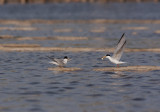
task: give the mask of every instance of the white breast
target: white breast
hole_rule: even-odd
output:
[[[111,57],[107,57],[112,63],[117,64],[122,64],[127,62],[125,62],[119,61]]]
[[[67,64],[68,59],[63,59],[63,63],[66,64]]]

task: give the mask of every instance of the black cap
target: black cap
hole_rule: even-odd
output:
[[[66,57],[65,55],[64,59],[68,59],[67,55]]]

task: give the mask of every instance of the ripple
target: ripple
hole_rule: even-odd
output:
[[[39,95],[43,93],[40,91],[32,91],[28,92],[18,93],[21,95]]]
[[[47,89],[58,89],[60,87],[47,87]]]
[[[65,89],[75,89],[75,87],[62,87]]]
[[[135,98],[131,100],[138,101],[144,101],[146,99],[144,98]]]
[[[29,102],[40,102],[40,100],[34,99],[29,99],[25,101]]]
[[[18,89],[23,90],[28,90],[30,88],[20,87],[22,88],[18,88]]]
[[[126,76],[122,78],[125,79],[132,79],[133,77],[134,76],[130,76],[124,75]]]
[[[95,66],[91,66],[94,67],[100,67],[97,65],[93,65]]]
[[[103,74],[114,74],[114,72],[103,72]]]
[[[158,82],[159,84],[160,80],[160,79],[150,79],[147,81],[152,81],[150,82],[154,81],[152,82]]]
[[[63,83],[57,82],[51,82],[48,84],[61,84]]]
[[[145,76],[137,76],[136,79],[140,79],[144,77]]]
[[[112,89],[106,88],[108,89],[104,88],[100,90],[103,91],[114,91]]]
[[[148,62],[143,60],[142,59],[141,63],[145,63],[144,64]]]
[[[40,82],[32,82],[28,84],[35,85],[40,84]]]
[[[104,80],[101,82],[108,83],[113,83],[113,80]]]
[[[39,107],[35,107],[29,110],[32,112],[37,111],[38,112],[42,112],[44,110]]]
[[[36,75],[38,74],[34,75],[34,77],[41,77],[41,75]]]
[[[150,88],[152,86],[147,85],[143,86],[145,85],[139,87],[146,88]]]
[[[6,73],[0,73],[1,75]]]
[[[76,85],[80,82],[78,81],[71,81],[70,84],[72,85]]]
[[[100,94],[96,93],[98,94],[90,94],[85,96],[95,97],[99,97],[104,96],[104,94]]]
[[[64,92],[66,90],[64,89],[59,89],[58,92]]]
[[[131,84],[126,84],[122,85],[122,87],[129,87],[133,85]]]
[[[88,84],[84,86],[88,87],[93,87],[95,85],[93,84]]]
[[[59,94],[58,92],[48,91],[45,92],[45,93],[50,95]]]

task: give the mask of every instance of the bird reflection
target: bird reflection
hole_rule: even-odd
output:
[[[116,78],[125,77],[127,75],[123,74],[125,73],[120,71],[116,71],[112,73],[114,74],[111,75],[112,78]]]

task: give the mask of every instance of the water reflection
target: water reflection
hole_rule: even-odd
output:
[[[114,74],[110,75],[113,77],[111,78],[116,78],[125,77],[126,75],[125,76],[124,72],[119,71],[115,71]]]

